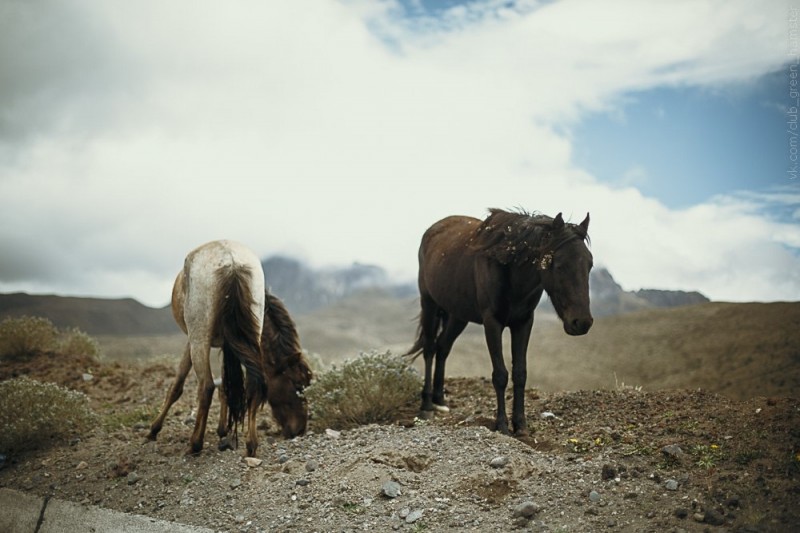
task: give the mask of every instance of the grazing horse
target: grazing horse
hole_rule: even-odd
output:
[[[444,378],[445,362],[455,340],[470,322],[482,324],[493,368],[492,381],[497,397],[496,430],[509,433],[504,396],[509,377],[502,351],[502,332],[507,326],[511,332],[513,399],[512,424],[516,435],[528,434],[524,408],[524,391],[527,377],[526,356],[533,323],[533,312],[545,290],[548,294],[567,334],[582,335],[588,332],[593,322],[589,304],[589,273],[592,266],[592,256],[585,243],[588,238],[589,214],[581,224],[566,224],[560,212],[556,217],[492,209],[485,220],[462,216],[450,216],[434,224],[424,233],[419,250],[419,284],[421,308],[417,340],[407,355],[416,357],[422,351],[425,364],[425,378],[422,393],[421,416],[429,418],[435,409],[447,411],[444,396]],[[436,358],[435,374],[431,380],[434,354]]]
[[[172,310],[174,318],[188,338],[176,377],[168,392],[160,413],[151,426],[148,438],[155,441],[169,409],[182,394],[185,381],[190,369],[194,367],[198,382],[198,403],[196,423],[190,441],[190,453],[197,453],[202,449],[208,414],[215,387],[209,360],[211,346],[221,348],[223,356],[220,420],[217,433],[223,438],[231,428],[236,433],[239,424],[247,418],[247,456],[254,456],[258,445],[256,426],[256,411],[268,401],[285,437],[290,438],[305,432],[308,413],[302,390],[310,382],[311,372],[300,350],[296,329],[283,304],[265,290],[264,274],[258,257],[240,243],[222,240],[210,242],[195,249],[187,255],[183,269],[177,276],[172,291]]]

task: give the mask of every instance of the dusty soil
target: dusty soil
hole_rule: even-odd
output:
[[[314,426],[308,435],[288,442],[280,438],[266,410],[263,415],[257,467],[244,463],[242,450],[218,452],[214,431],[208,431],[206,448],[198,456],[186,456],[195,384],[189,381],[184,396],[174,407],[157,442],[145,442],[147,427],[174,373],[174,364],[163,362],[138,365],[44,356],[23,364],[0,364],[0,380],[23,374],[45,381],[55,382],[86,392],[101,421],[94,430],[45,449],[7,458],[0,474],[0,486],[226,531],[441,531],[495,531],[515,528],[534,531],[792,531],[800,524],[800,400],[780,397],[735,401],[701,390],[639,391],[631,389],[551,393],[529,390],[526,404],[531,436],[519,439],[492,432],[495,399],[488,379],[451,377],[447,382],[452,412],[425,423],[414,422],[413,407],[394,425],[361,427],[337,432]],[[94,376],[90,382],[80,376],[89,370]]]

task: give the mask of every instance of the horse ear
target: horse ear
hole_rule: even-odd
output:
[[[564,227],[565,223],[563,219],[562,214],[560,211],[555,218],[552,223],[552,227],[557,230],[561,229]]]
[[[588,230],[590,218],[588,211],[587,214],[585,218],[579,225],[582,230],[583,230],[584,234],[588,233]]]

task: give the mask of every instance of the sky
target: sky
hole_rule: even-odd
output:
[[[295,0],[288,2],[234,1],[0,0],[0,292],[134,298],[150,306],[167,305],[173,280],[189,250],[221,237],[241,241],[262,257],[285,253],[322,268],[360,262],[382,266],[399,282],[416,278],[419,237],[434,222],[452,213],[484,217],[489,207],[523,208],[580,222],[589,211],[592,254],[627,291],[643,288],[698,290],[716,301],[800,300],[800,180],[799,176],[800,2],[583,0],[535,1]]]

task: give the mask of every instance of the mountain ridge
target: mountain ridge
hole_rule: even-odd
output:
[[[416,284],[394,282],[381,266],[358,263],[345,267],[316,269],[295,258],[277,255],[262,260],[269,290],[282,299],[292,314],[302,316],[331,306],[366,291],[380,291],[400,302],[417,297]],[[61,328],[76,327],[89,334],[98,335],[155,335],[181,332],[173,320],[170,307],[151,308],[131,298],[111,299],[48,295],[34,295],[19,292],[0,295],[0,317],[31,315],[45,317]],[[607,269],[599,268],[592,271],[590,282],[592,310],[596,317],[615,315],[644,309],[685,305],[708,302],[708,298],[697,292],[671,291],[648,289],[637,291],[624,291]],[[552,313],[552,308],[546,298],[537,310],[541,313]]]

